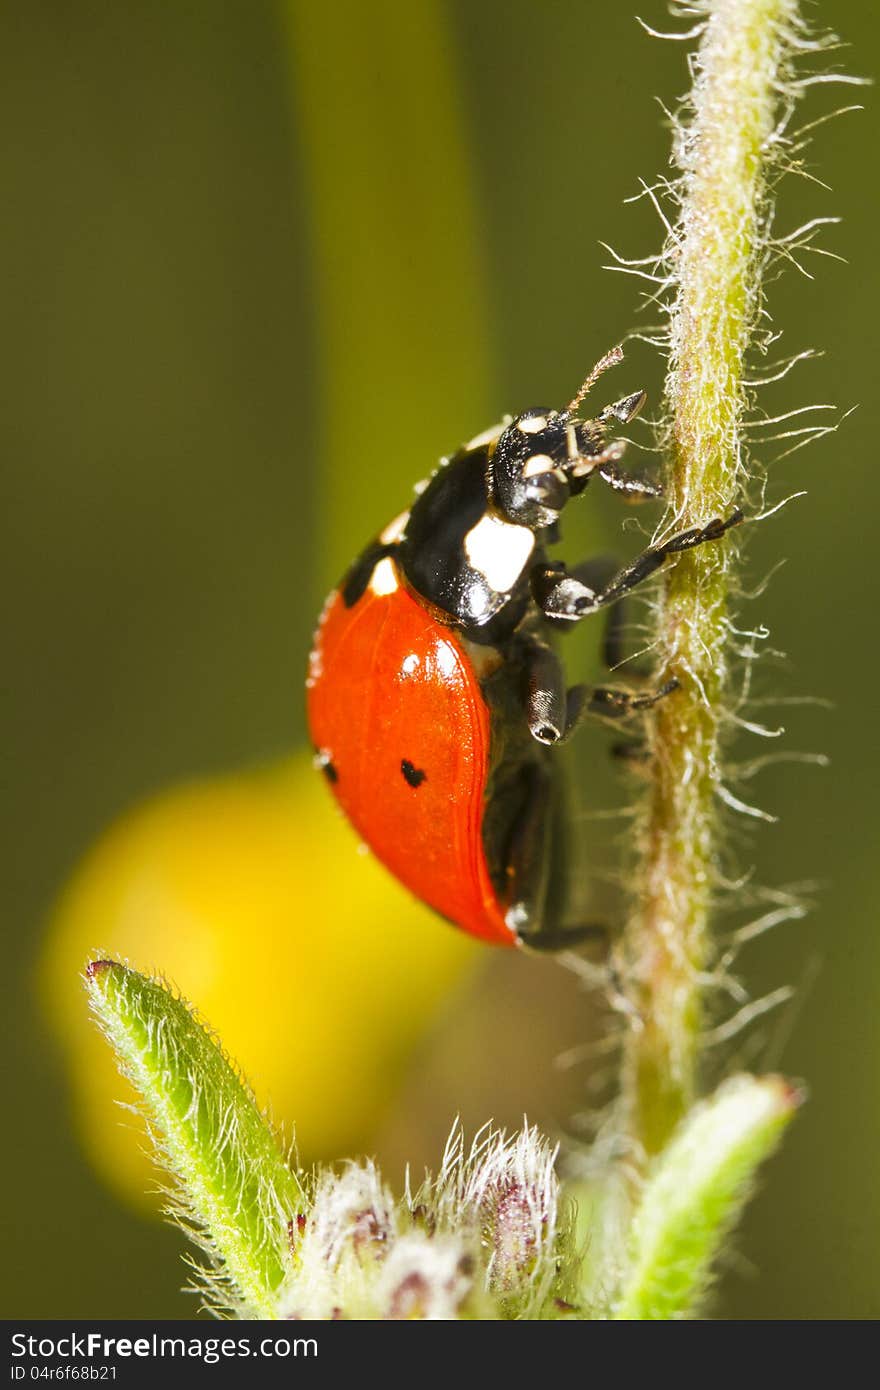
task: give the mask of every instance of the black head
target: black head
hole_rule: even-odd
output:
[[[492,456],[492,497],[496,507],[509,520],[537,531],[555,523],[567,502],[585,487],[592,471],[609,457],[606,441],[608,421],[625,422],[634,417],[644,400],[644,393],[639,392],[605,409],[596,419],[584,421],[575,417],[572,412],[535,408],[518,415],[500,436]],[[622,445],[611,446],[622,453]]]

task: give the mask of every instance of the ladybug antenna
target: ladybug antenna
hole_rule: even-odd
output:
[[[606,370],[620,363],[623,359],[624,354],[622,345],[618,344],[607,352],[594,366],[584,381],[573,399],[566,408],[565,414],[570,415],[574,414],[596,382]]]

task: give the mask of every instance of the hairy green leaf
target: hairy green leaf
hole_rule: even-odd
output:
[[[630,1235],[631,1265],[613,1316],[619,1319],[672,1319],[693,1316],[710,1279],[712,1262],[722,1239],[741,1213],[758,1166],[772,1153],[802,1097],[786,1080],[775,1076],[760,1078],[741,1075],[728,1079],[710,1099],[694,1107],[649,1175]]]
[[[189,1005],[162,984],[112,960],[95,960],[87,967],[86,982],[94,1015],[115,1052],[120,1069],[138,1090],[159,1158],[176,1179],[171,1211],[209,1256],[211,1268],[199,1271],[211,1305],[258,1317],[275,1317],[276,1293],[291,1264],[290,1226],[304,1206],[303,1193],[250,1089]]]

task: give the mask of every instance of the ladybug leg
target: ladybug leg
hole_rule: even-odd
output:
[[[534,642],[528,653],[527,719],[532,737],[541,744],[554,745],[568,738],[586,716],[595,715],[614,720],[625,718],[649,708],[677,688],[678,682],[674,679],[667,682],[658,690],[647,692],[579,685],[567,690],[563,666],[557,654],[546,645]]]
[[[611,554],[603,554],[569,567],[560,562],[560,569],[571,577],[596,591],[601,591],[620,569],[620,558]]]
[[[628,674],[640,680],[647,679],[651,673],[641,666],[634,664],[626,645],[626,628],[629,612],[628,601],[624,598],[606,607],[602,644],[602,662],[610,672],[626,664]],[[557,566],[558,573],[583,583],[596,592],[601,590],[620,569],[619,561],[610,556],[601,556],[570,568],[559,562]],[[572,631],[572,623],[550,620],[550,626],[558,632]]]
[[[573,948],[588,942],[607,946],[611,935],[608,927],[603,924],[577,924],[558,926],[549,926],[543,922],[533,931],[518,931],[522,945],[534,951],[545,952],[554,952]]]
[[[554,629],[564,630],[594,607],[599,596],[619,572],[618,564],[610,557],[604,556],[583,563],[569,570],[563,561],[542,562],[533,568],[530,576],[532,595],[542,613]]]
[[[662,495],[662,488],[658,483],[629,474],[618,466],[626,451],[627,443],[625,439],[614,439],[598,452],[585,454],[582,463],[587,466],[584,475],[584,485],[594,472],[612,489],[622,494],[631,502],[639,502]],[[597,418],[597,423],[602,429],[610,423],[627,424],[641,411],[646,399],[646,393],[640,390],[604,408]]]
[[[679,681],[673,677],[651,692],[636,692],[624,689],[604,687],[577,687],[571,692],[571,696],[578,695],[578,704],[574,713],[575,721],[570,732],[583,717],[592,716],[610,720],[619,720],[647,710],[679,688]]]
[[[552,778],[550,770],[537,763],[529,763],[523,770],[525,793],[520,810],[510,832],[505,855],[506,894],[510,904],[506,914],[507,924],[522,941],[531,937],[544,917],[551,879],[555,814]]]
[[[620,451],[613,442],[598,458],[595,472],[613,490],[623,495],[625,500],[636,503],[662,496],[662,488],[658,483],[627,473],[618,466]],[[618,446],[623,442],[615,441]]]
[[[537,951],[553,951],[570,948],[587,941],[608,942],[608,929],[600,924],[579,924],[568,927],[559,923],[560,898],[565,886],[564,862],[564,837],[561,797],[552,771],[542,763],[530,763],[522,772],[527,781],[527,791],[522,808],[510,834],[506,862],[508,889],[511,905],[507,913],[508,924],[524,946]]]
[[[641,692],[580,685],[567,689],[564,669],[558,655],[550,648],[535,641],[528,654],[528,683],[526,710],[530,733],[537,743],[551,746],[567,740],[587,715],[600,715],[608,719],[624,718],[648,708],[676,688],[677,682],[671,680],[657,692]]]
[[[564,669],[558,656],[551,648],[536,641],[529,651],[528,664],[527,718],[531,735],[537,742],[549,745],[559,742],[565,735],[568,723],[568,701]]]
[[[586,476],[590,477],[594,471],[612,489],[624,495],[628,501],[637,502],[662,495],[662,489],[659,484],[627,473],[618,466],[626,450],[626,440],[616,439],[607,444],[600,452],[588,455],[585,460],[591,466]],[[604,427],[610,423],[627,424],[641,411],[646,399],[646,392],[640,390],[625,397],[604,408],[597,418],[597,423]]]
[[[566,739],[584,716],[587,687],[579,686],[567,688],[564,667],[557,653],[545,644],[535,641],[530,647],[527,657],[528,685],[526,703],[527,720],[532,737],[539,743],[552,746]]]
[[[635,503],[645,501],[662,495],[662,487],[657,483],[645,478],[628,473],[619,466],[625,451],[625,440],[613,440],[599,452],[584,455],[580,465],[583,472],[574,475],[571,487],[574,496],[581,492],[591,478],[596,475],[615,491],[621,494],[627,501]]]
[[[726,518],[715,517],[703,527],[692,527],[671,537],[660,545],[647,548],[606,585],[597,596],[596,607],[602,607],[617,600],[655,573],[669,557],[719,539],[729,530],[744,520],[743,512],[737,509]]]
[[[602,645],[602,660],[607,670],[612,671],[625,664],[629,657],[625,643],[626,625],[629,608],[625,599],[608,606],[605,615]],[[621,567],[615,557],[603,556],[582,563],[566,571],[571,577],[584,583],[595,591],[601,591]],[[641,677],[648,673],[633,668],[630,663],[628,670],[630,674]],[[567,630],[569,625],[560,625],[562,631]]]
[[[570,736],[584,717],[591,714],[599,717],[621,719],[649,708],[676,688],[675,682],[670,682],[660,690],[651,692],[612,690],[602,687],[592,690],[583,686],[572,687],[561,700],[560,689],[563,682],[560,663],[556,660],[556,671],[551,666],[555,654],[545,649],[533,664],[533,683],[530,689],[530,731],[538,741],[559,741]],[[627,660],[624,640],[626,599],[607,608],[603,647],[603,662],[612,672]],[[616,742],[610,748],[611,756],[635,770],[645,769],[652,756],[644,740],[635,738]],[[555,740],[547,740],[545,727],[546,695],[541,695],[550,689],[554,690],[555,727],[563,730]],[[650,672],[630,664],[627,669],[629,674],[641,681],[647,680]],[[572,572],[575,576],[592,571],[596,562],[592,561]],[[564,719],[560,712],[564,707]]]
[[[660,545],[649,547],[602,586],[595,588],[576,577],[576,572],[569,573],[560,565],[542,564],[535,567],[531,576],[533,596],[546,618],[563,623],[575,622],[618,600],[655,573],[669,557],[718,539],[727,531],[743,521],[743,513],[738,509],[726,518],[713,518],[706,526],[690,528],[671,537]]]
[[[578,685],[566,691],[562,664],[551,649],[536,644],[531,657],[529,672],[528,718],[531,734],[538,742],[557,743],[566,739],[573,733],[583,718],[592,715],[616,720],[634,715],[650,707],[675,689],[674,681],[655,691],[611,690],[605,687],[591,688]],[[623,622],[626,610],[625,602],[619,602],[608,609],[603,644],[603,661],[610,671],[626,661]],[[628,739],[614,744],[610,750],[612,756],[637,770],[652,760],[647,745],[641,739]],[[636,679],[647,680],[649,672],[630,666],[628,670]]]

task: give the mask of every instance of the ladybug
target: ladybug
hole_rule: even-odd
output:
[[[615,603],[674,555],[716,539],[743,518],[740,512],[676,534],[615,572],[595,561],[572,568],[547,556],[565,506],[595,479],[632,500],[657,496],[660,488],[619,468],[625,441],[608,439],[610,428],[631,421],[646,400],[641,390],[608,406],[594,419],[578,418],[578,407],[602,370],[623,355],[617,348],[599,363],[567,409],[532,408],[469,441],[416,490],[416,501],[369,543],[324,605],[306,678],[308,722],[318,765],[344,811],[366,844],[402,883],[449,921],[490,944],[557,949],[600,929],[565,920],[566,838],[558,767],[553,751],[588,713],[618,717],[647,708],[676,687],[674,681],[651,693],[581,686],[569,689],[553,643],[554,629],[567,628]]]

